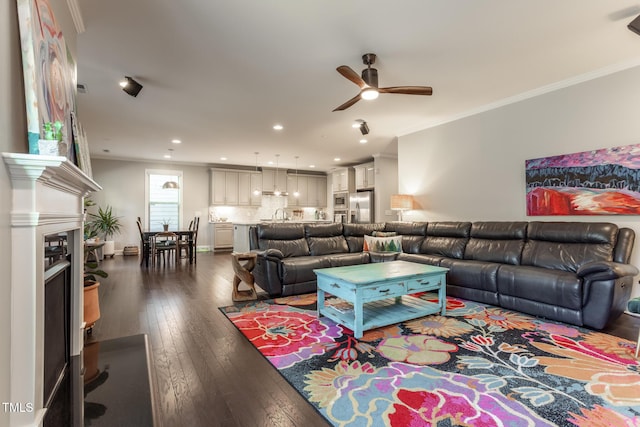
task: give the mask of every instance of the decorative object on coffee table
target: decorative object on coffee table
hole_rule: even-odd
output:
[[[256,300],[257,298],[252,271],[255,266],[257,257],[256,253],[240,253],[232,252],[232,263],[234,271],[233,286],[232,297],[233,301],[241,301]],[[247,290],[240,290],[239,286],[242,281],[250,288]],[[241,264],[242,261],[246,261],[246,263]]]

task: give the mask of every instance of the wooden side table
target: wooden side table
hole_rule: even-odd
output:
[[[240,301],[257,300],[257,294],[255,290],[254,279],[252,271],[255,266],[257,258],[257,254],[253,253],[240,253],[234,252],[231,254],[232,258],[232,263],[235,274],[233,280],[232,301]],[[240,290],[239,286],[242,281],[250,288],[247,290]],[[243,264],[241,262],[243,261],[247,261]]]

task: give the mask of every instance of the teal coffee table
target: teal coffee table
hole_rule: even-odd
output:
[[[314,270],[317,276],[317,304],[319,317],[323,315],[340,324],[352,329],[356,338],[361,338],[364,331],[440,312],[444,316],[446,309],[446,268],[432,266],[404,261],[385,262],[319,269]],[[410,295],[415,293],[438,290],[438,303],[429,302]],[[325,293],[336,296],[350,304],[325,305]]]

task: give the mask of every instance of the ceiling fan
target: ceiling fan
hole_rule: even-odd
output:
[[[361,99],[376,99],[379,93],[388,93],[418,95],[432,95],[432,88],[424,86],[403,86],[380,88],[378,86],[378,74],[377,69],[370,67],[375,63],[376,55],[372,53],[367,53],[362,56],[363,62],[368,67],[362,71],[362,76],[360,76],[352,69],[348,66],[344,65],[338,67],[337,70],[340,74],[360,87],[360,93],[346,102],[334,109],[333,111],[339,111],[347,109]]]

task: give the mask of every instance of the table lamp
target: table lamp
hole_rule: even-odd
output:
[[[406,194],[395,194],[391,196],[390,206],[391,210],[395,210],[399,211],[398,215],[399,221],[403,221],[402,215],[404,210],[409,210],[413,209],[413,196]]]

